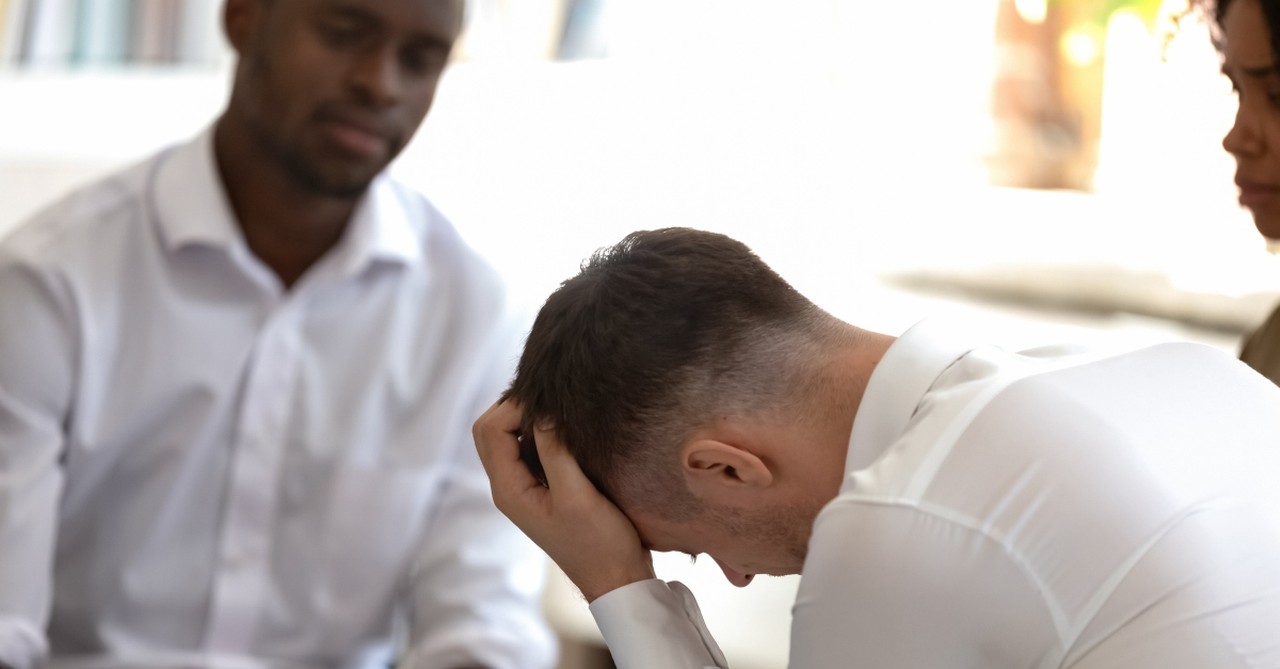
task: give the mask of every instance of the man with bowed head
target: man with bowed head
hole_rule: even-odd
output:
[[[229,104],[213,126],[193,140],[79,190],[33,217],[0,245],[0,667],[386,667],[540,669],[552,665],[555,643],[539,613],[545,558],[495,507],[467,430],[508,380],[524,327],[508,313],[500,277],[425,198],[382,174],[425,118],[463,20],[463,0],[225,0],[224,29],[238,56]]]
[[[473,433],[498,506],[554,559],[585,596],[617,663],[622,669],[727,666],[687,587],[654,578],[650,550],[711,556],[731,582],[745,587],[756,574],[802,574],[793,611],[791,667],[1026,668],[1280,668],[1280,522],[1271,489],[1280,465],[1280,389],[1227,353],[1189,342],[1111,351],[1057,345],[1009,352],[927,319],[894,338],[838,320],[799,294],[741,243],[719,234],[679,228],[637,232],[598,252],[550,296],[538,314],[508,393],[476,422]]]

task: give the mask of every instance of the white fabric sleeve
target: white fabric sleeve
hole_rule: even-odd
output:
[[[47,643],[40,631],[23,618],[11,616],[0,616],[0,666],[7,666],[13,669],[34,669],[48,653]]]
[[[430,525],[425,530],[406,589],[409,633],[406,651],[395,666],[406,669],[435,669],[478,665],[494,669],[550,669],[557,655],[557,641],[542,613],[542,594],[550,563],[545,554],[494,506],[488,479],[482,468],[470,433],[471,423],[497,399],[508,380],[524,331],[518,313],[491,327],[492,336],[475,360],[474,387],[460,390],[471,398],[468,415],[459,417],[456,430],[445,436],[457,444],[456,454]]]
[[[448,483],[447,497],[436,511],[437,517],[429,529],[407,589],[410,598],[408,619],[410,636],[406,654],[395,663],[398,668],[430,669],[479,665],[495,669],[550,669],[556,658],[556,641],[541,613],[541,595],[549,564],[544,554],[493,507],[487,486],[474,477],[456,477]]]
[[[6,249],[0,249],[0,662],[18,669],[37,665],[48,652],[43,630],[49,614],[53,583],[53,559],[63,475],[59,460],[65,441],[63,430],[72,391],[75,352],[70,302],[55,280],[15,259]]]
[[[706,626],[695,598],[686,586],[676,580],[669,583],[656,579],[650,579],[629,584],[599,597],[588,606],[619,669],[728,669],[728,663]]]

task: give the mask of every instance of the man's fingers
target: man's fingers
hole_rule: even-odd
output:
[[[498,401],[478,418],[473,425],[473,436],[479,441],[481,432],[488,434],[503,432],[515,435],[519,430],[523,416],[522,407],[514,400]]]
[[[519,404],[509,401],[497,403],[488,409],[473,425],[473,436],[481,462],[490,480],[495,503],[505,512],[511,510],[505,501],[508,497],[522,494],[529,489],[542,487],[519,456],[519,443],[517,437],[523,414]]]
[[[552,488],[559,486],[564,490],[573,490],[585,485],[594,490],[594,486],[581,470],[578,464],[553,429],[548,429],[535,425],[533,432],[536,448],[549,484]]]

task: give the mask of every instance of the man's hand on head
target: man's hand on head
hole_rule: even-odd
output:
[[[495,505],[551,557],[589,602],[610,591],[633,582],[654,578],[650,553],[642,545],[634,526],[620,510],[599,492],[581,470],[553,430],[535,428],[534,437],[538,455],[546,474],[547,485],[543,487],[520,457],[518,435],[523,413],[519,404],[510,400],[493,405],[473,426],[473,434],[479,455],[490,481]]]

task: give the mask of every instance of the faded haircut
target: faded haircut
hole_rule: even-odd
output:
[[[533,424],[550,424],[597,488],[624,509],[647,511],[680,521],[700,512],[700,506],[684,484],[676,457],[677,449],[693,430],[719,417],[757,415],[802,405],[822,343],[837,335],[839,322],[805,298],[742,243],[721,234],[685,228],[668,228],[630,233],[617,244],[597,251],[545,301],[531,330],[513,382],[505,396],[519,400],[524,407],[523,434],[530,435]]]

